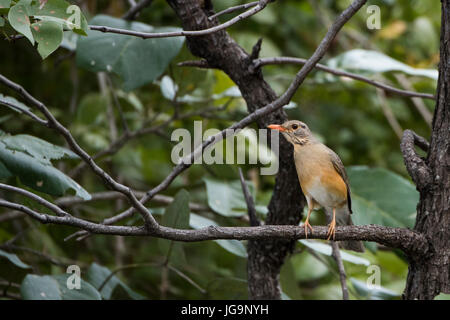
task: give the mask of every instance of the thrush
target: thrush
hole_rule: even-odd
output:
[[[352,212],[351,203],[351,194],[347,175],[343,163],[337,154],[332,150],[320,142],[314,137],[306,124],[298,120],[286,121],[281,125],[275,124],[269,125],[268,128],[280,131],[286,140],[292,144],[294,148],[294,159],[297,173],[301,188],[306,198],[308,206],[308,211],[306,220],[304,224],[306,237],[307,237],[309,228],[313,233],[313,229],[309,221],[310,215],[313,210],[324,208],[327,215],[328,224],[328,240],[335,237],[335,229],[336,225],[353,225],[351,217]],[[361,241],[342,241],[340,245],[342,248],[362,252],[364,251],[364,247]]]

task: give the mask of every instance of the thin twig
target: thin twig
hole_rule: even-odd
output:
[[[215,18],[216,18],[222,15],[231,13],[236,11],[243,10],[253,7],[257,5],[258,5],[259,1],[256,1],[248,3],[234,6],[223,10],[208,17],[208,20],[211,21]]]
[[[141,11],[147,7],[150,6],[153,0],[142,0],[138,3],[133,5],[122,17],[122,19],[129,20],[135,20],[138,16]]]
[[[240,167],[238,168],[239,172],[240,180],[243,192],[247,207],[251,226],[258,226],[260,225],[260,221],[258,220],[254,203],[253,198],[250,193],[241,169]]]
[[[412,97],[412,101],[416,108],[422,116],[425,121],[428,125],[430,127],[431,127],[433,114],[430,112],[422,99],[418,97]],[[415,90],[414,89],[411,83],[405,75],[400,73],[394,75],[398,81],[403,87],[405,89],[411,91]]]
[[[130,188],[117,182],[108,174],[96,164],[90,155],[86,151],[82,149],[73,137],[69,130],[60,123],[43,103],[38,100],[22,87],[19,84],[15,83],[2,75],[0,75],[0,83],[1,83],[20,94],[29,104],[38,110],[44,115],[48,122],[47,126],[53,129],[61,135],[66,141],[72,150],[90,166],[94,173],[102,179],[104,183],[113,189],[122,193],[125,194],[132,204],[142,216],[145,222],[146,226],[153,228],[157,228],[158,226],[157,222],[141,202],[139,202],[132,192]]]
[[[353,73],[328,67],[328,66],[321,64],[316,64],[315,68],[322,71],[339,76],[350,78],[367,83],[376,87],[395,94],[402,96],[414,98],[421,98],[435,100],[435,96],[432,94],[410,91],[399,89],[375,80]],[[253,68],[258,68],[264,66],[270,65],[291,64],[302,65],[306,63],[307,59],[291,57],[275,57],[271,58],[260,58],[254,60]],[[192,61],[186,61],[176,64],[183,67],[185,66],[203,68],[214,68],[209,66],[206,60],[194,60]]]
[[[88,27],[92,30],[108,33],[113,33],[125,35],[135,36],[143,39],[156,38],[178,37],[181,36],[202,36],[217,32],[221,30],[225,29],[242,20],[248,18],[264,9],[266,5],[271,1],[269,0],[260,0],[256,6],[228,21],[224,23],[207,29],[195,31],[185,31],[185,30],[173,32],[152,33],[135,31],[104,26],[99,26],[91,25]]]
[[[337,264],[342,291],[343,300],[349,300],[349,296],[348,289],[346,281],[347,276],[345,270],[338,243],[334,241],[330,241],[332,249],[332,256]]]
[[[403,131],[398,121],[395,116],[389,103],[383,90],[377,89],[377,94],[380,101],[380,105],[384,115],[388,122],[391,127],[399,139],[401,139]]]

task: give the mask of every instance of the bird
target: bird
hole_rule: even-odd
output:
[[[344,166],[338,155],[332,150],[318,140],[311,132],[309,128],[304,122],[296,120],[285,121],[282,125],[276,124],[267,125],[269,129],[280,131],[286,140],[293,145],[293,155],[300,186],[307,200],[308,210],[307,216],[304,226],[306,239],[308,235],[308,229],[313,232],[309,219],[312,211],[324,208],[328,219],[328,223],[327,240],[334,239],[336,224],[341,225],[353,225],[351,217],[352,212],[351,193],[347,174]],[[364,252],[364,247],[361,241],[343,241],[339,244],[341,248],[360,252]]]

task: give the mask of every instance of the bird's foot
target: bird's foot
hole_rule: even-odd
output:
[[[332,236],[334,241],[335,237],[335,231],[336,223],[334,219],[330,224],[329,224],[327,233],[328,237],[327,240],[330,240]]]
[[[305,233],[305,237],[307,240],[308,232],[308,227],[311,231],[311,233],[313,233],[313,229],[311,225],[308,220],[309,219],[307,219],[304,224]]]

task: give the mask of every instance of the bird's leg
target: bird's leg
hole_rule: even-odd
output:
[[[309,222],[309,218],[312,211],[312,207],[310,206],[308,206],[308,210],[307,217],[304,224],[305,234],[305,238],[307,238],[308,232],[308,227],[311,231],[312,234],[313,230],[313,229]]]
[[[333,217],[331,223],[329,225],[327,234],[328,236],[327,240],[331,240],[330,239],[332,236],[334,241],[335,238],[335,234],[336,218],[336,213],[335,215],[336,210],[337,209],[333,208]]]

